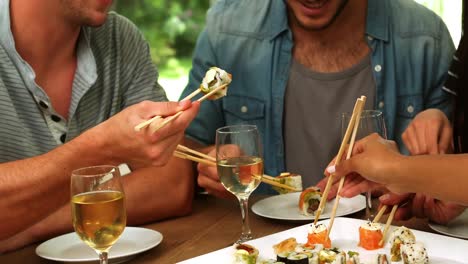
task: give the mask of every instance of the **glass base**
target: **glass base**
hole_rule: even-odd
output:
[[[242,234],[238,240],[237,239],[236,244],[240,244],[253,239],[254,238],[252,234],[250,233],[246,233],[248,234]]]

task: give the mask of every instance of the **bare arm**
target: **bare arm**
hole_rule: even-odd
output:
[[[165,167],[150,167],[138,170],[128,175],[123,177],[126,196],[126,202],[128,221],[128,225],[138,225],[153,221],[176,216],[181,216],[190,213],[193,196],[194,182],[192,168],[190,161],[174,158],[173,157]],[[60,208],[31,227],[5,240],[0,240],[0,252],[11,251],[37,241],[44,240],[66,232],[72,231],[71,212],[69,201],[69,196]]]
[[[27,228],[40,221],[64,205],[69,199],[69,178],[72,170],[80,167],[101,164],[113,164],[128,163],[134,166],[162,166],[166,164],[177,144],[183,136],[183,131],[196,114],[199,106],[196,102],[188,109],[189,104],[177,107],[177,103],[165,103],[143,102],[128,108],[97,126],[85,132],[70,142],[47,153],[33,158],[0,164],[0,211],[9,213],[0,214],[0,240],[5,239]],[[137,133],[132,129],[135,125],[155,114],[169,115],[183,109],[187,109],[179,118],[154,134],[147,130]],[[137,176],[127,185],[132,186],[139,176],[143,182],[149,177],[143,172]],[[170,214],[169,210],[163,210],[162,214]]]
[[[336,168],[336,175],[343,176],[352,172],[356,172],[365,178],[363,183],[354,185],[349,189],[343,188],[343,196],[351,196],[357,192],[359,186],[365,184],[365,180],[367,180],[385,185],[389,189],[394,192],[399,193],[411,192],[412,193],[422,193],[441,200],[450,201],[464,205],[468,205],[468,192],[462,189],[468,184],[468,154],[452,155],[438,155],[404,156],[398,153],[396,146],[393,142],[384,140],[375,134],[356,143],[354,150],[355,154],[351,159],[343,161]]]

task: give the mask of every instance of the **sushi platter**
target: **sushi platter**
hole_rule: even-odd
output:
[[[465,250],[468,249],[468,241],[460,239],[415,230],[411,230],[416,238],[426,249],[430,264],[443,264],[447,263],[456,264],[468,263],[468,255]],[[330,237],[333,246],[347,252],[350,251],[357,252],[360,257],[360,263],[377,263],[375,260],[378,254],[386,254],[389,260],[391,246],[388,242],[381,248],[374,250],[367,250],[358,246],[359,240],[359,227],[367,222],[363,220],[338,217],[335,221]],[[306,243],[308,231],[310,228],[310,224],[300,226],[247,242],[258,250],[258,254],[257,263],[264,263],[265,260],[277,258],[273,246],[289,238],[294,238],[300,243]],[[235,263],[234,258],[236,251],[236,247],[232,246],[213,252],[180,262],[184,264],[197,263]],[[329,220],[322,220],[318,224],[328,225]],[[390,226],[390,232],[392,232],[398,227]],[[402,261],[396,262],[390,262],[390,259],[388,263],[403,263]]]

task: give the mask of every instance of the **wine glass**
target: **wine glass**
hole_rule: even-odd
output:
[[[253,238],[249,225],[248,214],[248,200],[251,193],[257,188],[261,181],[263,174],[263,161],[261,153],[259,134],[256,126],[252,125],[235,125],[233,126],[228,126],[217,129],[216,134],[216,149],[217,169],[220,180],[224,187],[238,198],[240,204],[242,219],[242,234],[236,243],[242,243]]]
[[[93,249],[98,253],[101,264],[108,264],[108,251],[117,240],[123,232],[126,225],[126,219],[125,200],[123,188],[120,179],[120,173],[118,167],[105,165],[81,168],[73,171],[71,178],[71,197],[72,219],[74,228],[80,239]]]
[[[387,139],[387,134],[386,127],[384,121],[383,113],[378,110],[364,110],[361,115],[358,130],[356,136],[356,141],[365,137],[373,133],[377,133],[383,138]],[[366,219],[372,219],[375,217],[376,209],[372,206],[372,202],[371,189],[365,193],[366,199]],[[342,118],[342,136],[345,132],[352,114],[350,113],[343,113]]]

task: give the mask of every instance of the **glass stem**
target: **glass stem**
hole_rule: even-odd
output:
[[[101,251],[103,252],[99,252],[99,256],[100,264],[108,264],[108,252],[106,251]]]
[[[251,232],[249,224],[248,211],[249,211],[248,204],[248,197],[240,197],[238,198],[239,200],[242,218],[242,233],[241,238],[247,238],[247,239],[251,236]]]

